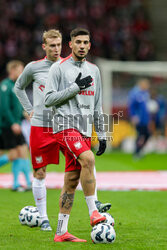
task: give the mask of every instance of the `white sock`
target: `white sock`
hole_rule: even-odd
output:
[[[33,181],[32,185],[32,189],[36,205],[39,211],[40,217],[42,221],[47,220],[48,220],[46,205],[46,192],[45,179],[40,180],[36,178],[34,178]]]
[[[63,214],[59,213],[58,217],[58,221],[56,234],[58,235],[62,235],[66,233],[67,231],[69,216],[69,214]]]
[[[95,186],[95,192],[94,197],[95,195],[95,200],[98,200],[97,195],[97,183]],[[94,176],[96,180],[96,169],[94,165]]]
[[[95,195],[91,195],[93,196],[87,196],[85,197],[89,212],[90,217],[92,213],[94,210],[97,210],[95,203],[96,198]]]

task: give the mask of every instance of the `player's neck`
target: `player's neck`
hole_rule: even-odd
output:
[[[60,56],[54,59],[54,60],[48,56],[46,56],[46,59],[52,62],[56,62],[60,60]]]

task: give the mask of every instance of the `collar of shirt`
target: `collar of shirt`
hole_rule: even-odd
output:
[[[52,64],[55,63],[55,61],[52,61],[47,58],[47,56],[45,56],[44,59],[45,60]],[[56,62],[58,62],[62,60],[62,58],[60,56],[59,58]]]
[[[72,56],[72,54],[70,58],[70,59],[72,63],[76,66],[80,67],[84,65],[86,61],[86,60],[85,57],[83,61],[75,61]]]

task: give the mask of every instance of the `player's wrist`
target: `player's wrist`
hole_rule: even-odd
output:
[[[70,87],[70,88],[72,91],[73,92],[77,94],[81,91],[78,85],[76,85],[78,84],[74,82]]]

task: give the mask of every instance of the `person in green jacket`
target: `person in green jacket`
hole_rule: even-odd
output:
[[[23,116],[23,109],[13,90],[15,82],[20,74],[23,72],[24,66],[22,62],[17,60],[12,60],[7,65],[8,78],[4,79],[0,84],[0,150],[8,150],[8,153],[0,156],[0,167],[1,167],[10,161],[12,161],[12,171],[14,179],[13,188],[14,191],[23,191],[25,190],[19,183],[18,177],[20,172],[24,173],[27,185],[28,191],[31,187],[30,176],[30,162],[28,158],[28,148],[21,130],[21,123]]]
[[[3,142],[2,135],[1,122],[1,113],[0,116],[0,157],[3,153],[2,149],[3,147]]]

